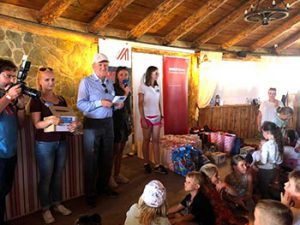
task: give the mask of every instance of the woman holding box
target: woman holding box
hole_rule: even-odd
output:
[[[52,115],[49,106],[67,106],[65,99],[61,96],[56,95],[53,91],[55,86],[55,78],[52,67],[42,67],[38,69],[36,84],[37,82],[37,87],[41,92],[41,99],[31,99],[30,106],[30,110],[33,123],[36,129],[35,138],[36,142],[35,153],[39,169],[40,177],[38,187],[38,195],[40,199],[43,211],[43,218],[46,224],[56,222],[50,210],[50,207],[64,215],[70,215],[72,212],[61,204],[62,198],[62,176],[66,161],[67,149],[65,138],[66,132],[52,132],[48,133],[44,132],[44,129],[52,125],[58,125],[60,122],[60,118]],[[74,132],[79,126],[79,122],[72,122],[68,127],[69,131]],[[48,118],[44,120],[45,116]]]

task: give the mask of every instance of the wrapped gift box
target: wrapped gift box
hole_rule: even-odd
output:
[[[252,153],[255,151],[255,148],[251,146],[245,146],[241,148],[240,151],[240,155],[246,156],[247,154]]]
[[[217,165],[218,165],[222,164],[226,162],[226,153],[220,152],[213,152],[209,155],[209,159],[214,163]]]
[[[188,172],[196,170],[199,170],[202,165],[201,159],[202,151],[198,150],[194,148],[190,145],[185,145],[187,146],[177,148],[173,150],[172,155],[172,159],[174,170],[174,172],[181,175],[186,176]]]

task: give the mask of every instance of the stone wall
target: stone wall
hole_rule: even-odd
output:
[[[12,60],[18,67],[21,63],[21,59],[24,54],[28,55],[28,60],[31,61],[31,67],[26,82],[28,86],[35,88],[35,80],[37,71],[40,66],[48,66],[53,68],[56,78],[56,87],[55,91],[57,94],[65,97],[69,105],[78,113],[76,106],[77,92],[80,79],[86,75],[91,73],[91,64],[93,56],[97,51],[97,43],[89,43],[83,44],[59,39],[51,38],[44,36],[29,33],[21,32],[0,27],[0,57]]]

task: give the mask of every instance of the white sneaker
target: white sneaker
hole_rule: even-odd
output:
[[[55,212],[56,211],[59,212],[63,215],[66,216],[72,214],[72,211],[68,209],[64,206],[61,204],[60,204],[54,207]]]
[[[108,182],[109,187],[113,188],[117,188],[118,186],[118,185],[115,180],[113,176],[111,176],[109,180],[109,184]]]
[[[124,176],[120,174],[118,175],[120,176],[115,177],[115,181],[118,183],[124,184],[129,183],[130,180]]]
[[[55,222],[55,219],[52,214],[50,210],[47,210],[43,212],[42,215],[44,220],[46,224],[50,224]]]

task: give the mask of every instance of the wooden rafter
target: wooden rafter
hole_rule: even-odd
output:
[[[300,13],[299,13],[284,23],[280,25],[277,29],[274,30],[270,33],[257,41],[250,46],[251,51],[252,50],[255,50],[261,47],[263,47],[273,40],[280,36],[281,35],[286,31],[290,29],[291,27],[299,22],[300,22]]]
[[[102,29],[106,27],[114,18],[122,12],[124,8],[125,8],[135,0],[111,0],[106,6],[91,22],[88,27],[88,30],[93,33],[97,33]]]
[[[88,25],[85,23],[67,19],[60,17],[56,19],[54,23],[50,26],[45,26],[42,24],[38,24],[34,15],[37,15],[38,11],[36,10],[22,7],[0,2],[0,21],[1,27],[6,27],[9,29],[13,29],[25,32],[28,32],[44,36],[46,36],[85,43],[93,42],[97,42],[97,39],[101,37],[114,37],[119,39],[126,40],[127,38],[127,32],[123,30],[111,28],[105,28],[100,31],[97,35],[91,33],[87,33],[86,26]],[[147,43],[151,44],[160,45],[162,42],[162,38],[158,36],[148,35],[144,35],[138,40],[143,43]],[[183,41],[177,41],[174,43],[176,47],[190,49],[192,43]]]
[[[192,15],[189,17],[184,21],[164,38],[163,44],[167,45],[172,43],[187,33],[195,27],[223,5],[227,0],[211,0],[206,3]]]
[[[227,49],[234,45],[251,34],[253,32],[262,26],[260,23],[255,23],[240,32],[232,38],[226,42],[227,43],[222,44],[222,48],[225,49]]]
[[[296,33],[288,38],[284,41],[277,45],[279,46],[276,48],[276,52],[279,52],[283,50],[288,48],[296,42],[300,40],[300,33],[298,30]]]
[[[257,0],[251,0],[247,1],[235,10],[220,21],[210,28],[198,38],[194,41],[193,45],[196,47],[197,47],[207,42],[211,39],[218,35],[221,32],[227,27],[238,19],[239,19],[242,14],[244,14],[244,11],[250,7],[248,6],[256,1]]]
[[[163,18],[185,0],[166,0],[160,4],[153,12],[146,17],[136,26],[129,32],[128,37],[128,38],[132,39],[136,39],[142,36],[143,35],[155,25]]]
[[[40,23],[48,24],[48,25],[54,22],[55,19],[61,16],[61,15],[69,6],[71,4],[75,1],[73,0],[48,0],[46,4],[43,7],[38,14],[37,19]]]
[[[57,38],[66,40],[71,41],[78,42],[86,44],[93,43],[97,43],[99,36],[92,34],[90,34],[79,32],[48,26],[23,20],[21,19],[12,18],[7,16],[0,15],[0,21],[1,27],[5,27],[12,30],[17,30],[19,31],[32,33],[53,38]]]

